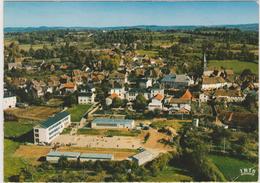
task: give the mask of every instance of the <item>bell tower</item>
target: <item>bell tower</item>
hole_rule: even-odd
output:
[[[203,66],[204,72],[207,68],[207,64],[206,55],[204,52],[203,64],[204,62]]]

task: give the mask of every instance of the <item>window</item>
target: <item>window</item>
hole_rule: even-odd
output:
[[[39,132],[39,129],[36,129],[33,131],[38,132]]]
[[[39,137],[39,134],[35,134],[35,137]]]

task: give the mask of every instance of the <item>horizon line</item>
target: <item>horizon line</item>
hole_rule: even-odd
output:
[[[231,24],[199,24],[193,25],[195,24],[176,25],[154,25],[150,24],[136,25],[126,25],[104,26],[64,26],[60,25],[54,26],[43,25],[33,26],[4,26],[4,28],[34,28],[47,27],[51,27],[56,28],[54,27],[71,28],[103,28],[120,27],[130,27],[147,26],[156,26],[160,27],[164,26],[164,27],[181,26],[219,26],[236,25],[246,25],[255,24],[259,24],[259,22],[254,22],[252,23]]]

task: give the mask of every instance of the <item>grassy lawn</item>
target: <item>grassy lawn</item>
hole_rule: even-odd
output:
[[[29,124],[18,122],[4,122],[4,136],[7,137],[18,137],[32,130],[33,126],[33,124]]]
[[[107,136],[138,136],[140,133],[140,131],[135,130],[127,131],[123,130],[125,131],[121,130],[109,130],[104,134]]]
[[[19,45],[20,49],[22,49],[26,51],[28,51],[31,47],[35,50],[40,49],[42,49],[44,45],[45,45],[49,48],[51,48],[52,47],[50,43],[46,43],[46,44],[33,44],[35,45],[27,44],[21,44]]]
[[[156,128],[160,129],[158,128],[167,127],[171,127],[175,129],[177,131],[185,124],[187,124],[191,122],[190,119],[188,123],[188,121],[174,120],[167,120],[165,121],[156,121],[151,124],[152,127]]]
[[[62,132],[61,134],[70,134],[70,133],[72,129],[70,128],[65,128]]]
[[[103,130],[91,129],[87,129],[81,128],[83,129],[78,129],[78,134],[91,135],[100,135],[104,134],[104,131]]]
[[[258,74],[258,64],[254,63],[241,61],[235,60],[210,60],[209,63],[209,67],[223,67],[229,69],[233,69],[235,73],[241,74],[240,73],[245,69],[250,69],[253,73]]]
[[[4,142],[4,180],[7,181],[8,181],[8,177],[13,176],[11,175],[16,175],[19,173],[20,169],[25,167],[26,165],[22,158],[15,157],[14,154],[14,153],[19,146],[20,144],[11,140],[5,139]]]
[[[67,110],[71,115],[71,121],[74,122],[79,122],[83,116],[88,110],[91,106],[90,104],[81,104],[79,105],[75,105]]]
[[[237,176],[238,178],[234,181],[257,181],[258,179],[258,172],[256,171],[254,176],[250,175],[240,175],[240,169],[249,168],[254,168],[255,170],[259,169],[256,167],[257,165],[245,160],[240,160],[238,159],[225,156],[210,155],[209,157],[216,165],[223,174],[227,179],[229,181],[233,181]]]
[[[166,169],[157,174],[155,177],[151,177],[146,181],[153,182],[176,182],[191,181],[193,180],[192,177],[188,176],[186,171],[183,170],[175,167],[170,167],[169,165]]]

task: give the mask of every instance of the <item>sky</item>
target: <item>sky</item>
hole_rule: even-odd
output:
[[[169,26],[180,25],[214,25],[237,24],[258,23],[258,4],[255,2],[4,2],[4,27],[27,27],[50,26],[60,26],[71,27],[75,26],[88,27],[99,27],[122,26],[147,25],[165,25]]]

